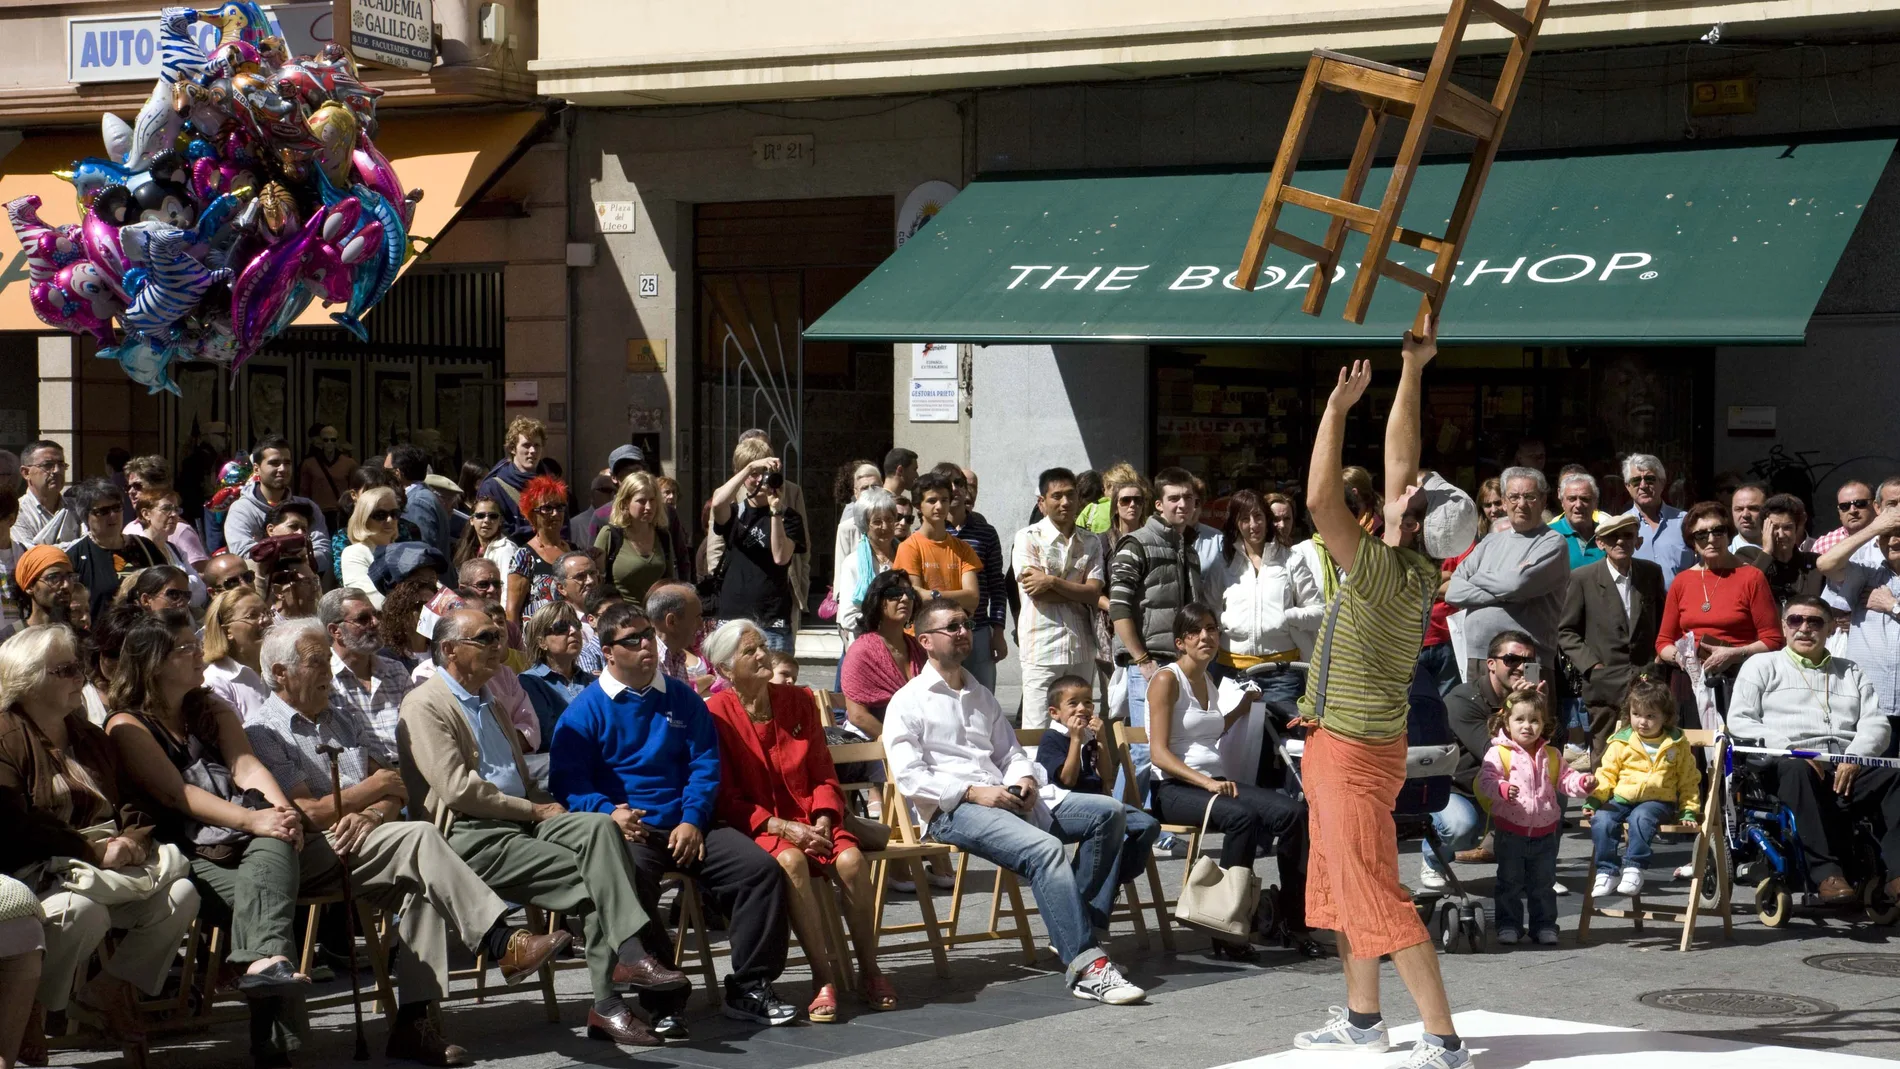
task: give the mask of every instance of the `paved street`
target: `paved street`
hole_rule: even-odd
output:
[[[984,942],[954,949],[949,979],[936,978],[926,953],[894,955],[885,962],[907,1004],[895,1013],[874,1014],[846,999],[843,1024],[765,1029],[712,1015],[698,998],[692,1042],[630,1056],[584,1037],[584,975],[576,969],[559,972],[564,1026],[546,1024],[536,991],[520,990],[480,1005],[458,1001],[444,1010],[448,1032],[494,1069],[551,1069],[571,1065],[643,1065],[661,1069],[787,1069],[822,1064],[834,1069],[884,1069],[899,1047],[903,1064],[945,1069],[1033,1066],[1039,1069],[1098,1069],[1106,1063],[1160,1069],[1202,1069],[1288,1049],[1292,1032],[1321,1020],[1344,995],[1336,961],[1299,961],[1283,951],[1264,955],[1258,967],[1216,963],[1204,956],[1205,937],[1177,933],[1178,954],[1138,953],[1126,923],[1116,926],[1115,955],[1150,993],[1147,1005],[1112,1009],[1068,996],[1050,954],[1025,967],[1017,943]],[[1597,919],[1587,948],[1574,945],[1575,916],[1581,894],[1559,898],[1565,914],[1562,946],[1440,958],[1456,1011],[1475,1009],[1900,1059],[1900,931],[1803,914],[1781,932],[1765,930],[1751,914],[1737,917],[1733,943],[1719,940],[1719,923],[1701,925],[1697,949],[1685,956],[1674,951],[1676,929],[1653,924],[1638,938],[1623,921]],[[1693,988],[1764,993],[1827,1002],[1812,1012],[1753,1017],[1697,1014],[1638,1001],[1646,993]],[[240,1022],[170,1041],[156,1050],[153,1064],[164,1069],[206,1069],[247,1064]],[[346,1065],[351,1047],[350,1014],[331,1010],[314,1015],[313,1036],[298,1065]],[[1885,975],[1857,975],[1815,968],[1806,958],[1866,954]],[[1588,843],[1573,831],[1565,841],[1560,876],[1581,890]],[[1389,966],[1385,1010],[1394,1026],[1417,1018]],[[809,997],[808,974],[795,968],[778,985],[782,995],[802,1005]],[[54,1062],[66,1065],[116,1063],[116,1053],[65,1051]],[[1656,877],[1685,858],[1681,845],[1658,849]],[[969,897],[965,931],[987,916],[987,895]],[[1491,878],[1482,868],[1461,866],[1474,891],[1488,892]],[[375,1062],[381,1060],[383,1022],[373,1015],[367,1022]],[[915,905],[902,895],[894,900],[892,919],[915,917]],[[1179,880],[1181,861],[1164,864],[1164,879]],[[1403,859],[1402,872],[1416,873],[1416,856]]]

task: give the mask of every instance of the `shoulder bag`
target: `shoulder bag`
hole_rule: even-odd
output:
[[[1175,911],[1176,919],[1180,922],[1231,936],[1247,937],[1252,929],[1261,894],[1261,880],[1250,866],[1222,867],[1213,856],[1203,855],[1194,860],[1179,896]],[[1206,835],[1214,805],[1220,796],[1216,794],[1209,801],[1203,820],[1202,839]]]

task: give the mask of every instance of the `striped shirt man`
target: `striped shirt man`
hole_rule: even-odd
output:
[[[1408,694],[1427,618],[1438,583],[1439,570],[1428,558],[1413,550],[1392,546],[1362,531],[1350,571],[1340,577],[1338,595],[1321,624],[1312,657],[1313,668],[1300,707],[1302,718],[1319,720],[1328,732],[1358,740],[1385,741],[1407,734]]]
[[[1007,585],[998,531],[979,513],[972,511],[966,513],[961,524],[946,524],[948,533],[968,545],[984,564],[978,575],[979,601],[977,611],[969,616],[973,626],[1004,627],[1007,622]]]

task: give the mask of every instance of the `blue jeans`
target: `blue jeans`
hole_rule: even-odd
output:
[[[1428,846],[1420,852],[1425,869],[1442,873],[1458,851],[1474,847],[1480,840],[1485,823],[1485,815],[1471,799],[1454,791],[1450,796],[1445,807],[1432,815],[1433,826],[1446,852],[1442,857]]]
[[[1557,921],[1554,885],[1560,836],[1554,832],[1536,837],[1527,837],[1499,828],[1494,831],[1495,851],[1497,859],[1496,894],[1496,929],[1525,932],[1522,901],[1528,899],[1530,933],[1556,929]]]
[[[992,625],[986,623],[972,628],[972,652],[963,665],[964,669],[993,694],[995,692],[998,662],[991,657]]]
[[[774,627],[761,624],[759,628],[764,638],[765,646],[769,650],[787,653],[795,653],[795,638],[788,625]]]
[[[1124,824],[1124,838],[1116,875],[1117,886],[1125,884],[1143,874],[1155,843],[1160,834],[1160,823],[1147,812],[1124,804],[1122,808]],[[1070,799],[1064,799],[1065,806]]]
[[[1047,833],[1013,812],[968,802],[934,816],[928,826],[928,838],[960,848],[1029,880],[1050,938],[1071,979],[1096,959],[1094,929],[1107,926],[1107,917],[1119,885],[1114,878],[1125,846],[1124,806],[1107,796],[1072,794],[1051,811],[1052,825]],[[1068,861],[1064,843],[1080,843],[1073,865]]]
[[[1122,674],[1126,683],[1127,723],[1130,727],[1146,728],[1146,702],[1147,682],[1138,666],[1119,666],[1116,671]],[[1137,795],[1144,807],[1149,803],[1150,762],[1148,744],[1132,744],[1128,747],[1130,762],[1134,770]],[[1119,775],[1115,791],[1117,797],[1127,797],[1125,775]]]
[[[1418,658],[1418,663],[1425,666],[1437,685],[1438,692],[1442,697],[1461,682],[1453,654],[1454,648],[1451,643],[1447,642],[1432,646],[1423,647]]]
[[[1658,827],[1674,818],[1675,810],[1670,804],[1659,801],[1649,801],[1633,804],[1613,799],[1599,807],[1592,819],[1591,828],[1596,857],[1596,871],[1601,874],[1616,874],[1619,845],[1623,846],[1622,867],[1642,869],[1650,858],[1652,841]],[[1628,826],[1627,843],[1619,844],[1618,829],[1626,822]]]

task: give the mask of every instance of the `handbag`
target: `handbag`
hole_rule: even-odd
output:
[[[822,600],[816,611],[818,618],[828,621],[836,622],[838,610],[838,598],[835,588],[827,591],[826,597]]]
[[[1175,911],[1175,918],[1183,923],[1232,936],[1247,937],[1252,929],[1261,894],[1261,880],[1250,866],[1222,867],[1212,856],[1202,855],[1194,861],[1179,896]],[[1209,802],[1203,819],[1202,838],[1206,835],[1214,805],[1219,797],[1217,793]]]
[[[106,906],[143,902],[161,892],[188,873],[188,864],[182,852],[172,843],[155,844],[145,863],[111,870],[101,869],[88,862],[71,858],[53,858],[50,866],[62,889]],[[112,838],[117,829],[111,824],[101,824],[83,829],[82,833],[89,842],[98,843]]]

